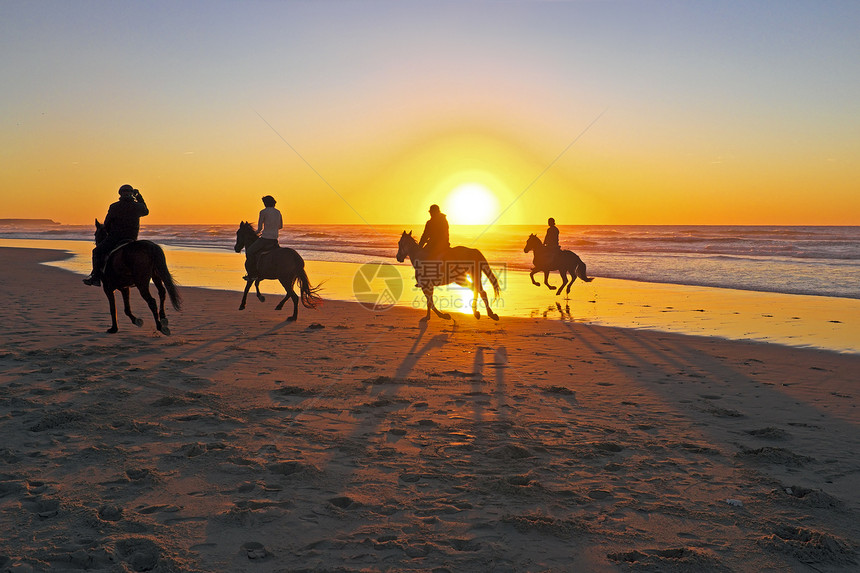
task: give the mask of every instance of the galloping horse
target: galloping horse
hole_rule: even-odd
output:
[[[272,279],[278,280],[286,290],[286,295],[275,308],[280,311],[288,299],[292,299],[294,306],[293,314],[286,319],[293,322],[297,319],[299,298],[306,308],[314,308],[323,301],[318,295],[321,286],[312,287],[304,268],[304,260],[294,249],[283,247],[276,247],[268,251],[262,251],[257,262],[258,278],[247,280],[239,310],[244,310],[246,303],[246,299],[252,283],[255,285],[257,298],[263,303],[266,298],[260,293],[259,284],[261,280]],[[241,222],[236,234],[235,252],[239,253],[243,248],[247,249],[258,237],[253,225],[249,222]],[[300,296],[294,291],[294,284],[298,279]]]
[[[474,318],[481,318],[477,307],[478,295],[483,300],[489,317],[493,320],[500,319],[490,307],[487,295],[481,284],[482,273],[486,274],[494,289],[495,298],[499,298],[500,290],[498,281],[485,258],[479,250],[460,246],[449,248],[445,261],[427,260],[424,248],[419,247],[411,232],[404,231],[398,243],[397,261],[402,263],[408,256],[415,271],[415,277],[427,300],[427,314],[421,321],[429,321],[431,309],[442,319],[451,319],[449,314],[440,312],[433,301],[433,287],[454,283],[463,286],[470,286],[473,292],[472,307]]]
[[[536,235],[532,234],[528,237],[524,250],[525,254],[533,250],[533,267],[529,275],[532,283],[537,286],[541,286],[534,278],[535,272],[544,271],[544,284],[551,289],[556,288],[548,283],[548,276],[551,271],[558,270],[563,281],[556,291],[556,295],[560,294],[567,284],[566,294],[570,294],[570,288],[577,277],[586,282],[592,282],[592,278],[587,277],[585,264],[578,255],[568,250],[559,251],[554,260],[551,260],[547,249]],[[568,272],[572,279],[568,283]]]
[[[125,244],[113,250],[107,257],[102,278],[102,285],[109,302],[112,325],[108,333],[118,332],[116,305],[114,291],[119,289],[123,297],[124,311],[133,324],[139,327],[143,324],[143,320],[133,315],[130,308],[129,289],[134,285],[148,305],[153,315],[157,330],[166,335],[170,334],[167,317],[164,311],[165,295],[169,294],[171,302],[175,310],[180,310],[181,300],[177,287],[168,269],[163,250],[155,243],[145,240],[137,240]],[[95,242],[99,243],[106,237],[107,232],[102,224],[96,219]],[[159,295],[159,306],[149,290],[150,280],[154,283]]]

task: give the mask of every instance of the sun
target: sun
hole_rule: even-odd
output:
[[[452,224],[471,225],[489,224],[498,216],[499,206],[497,198],[489,188],[479,183],[464,183],[454,188],[446,197],[443,209]]]

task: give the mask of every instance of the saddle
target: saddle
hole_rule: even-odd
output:
[[[105,255],[101,269],[102,274],[106,271],[108,262],[113,255],[124,247],[131,243],[136,241],[133,239],[122,239],[112,250]]]
[[[273,252],[281,248],[278,244],[273,245],[264,247],[261,251],[256,254],[254,264],[257,271],[258,275],[261,274],[262,266],[266,258]]]

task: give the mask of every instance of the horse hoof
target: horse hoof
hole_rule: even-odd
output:
[[[116,327],[111,327],[105,332],[111,334],[116,333],[118,332],[118,328]]]
[[[283,306],[283,305],[278,304],[275,308],[276,311],[278,311],[282,310]]]
[[[257,297],[260,302],[265,302],[265,297],[261,295],[257,295],[259,296]]]
[[[297,317],[293,316],[291,316],[286,319],[286,320],[292,322],[297,320]]]
[[[244,304],[239,306],[238,310],[243,310],[245,309],[245,305]]]
[[[478,319],[482,318],[481,317],[480,313],[476,311],[476,312],[473,313],[475,318]]]
[[[488,315],[491,319],[495,321],[499,321],[499,317],[497,314],[493,313]]]
[[[133,320],[133,324],[138,327],[141,327],[143,324],[143,320],[140,318],[136,318]]]
[[[451,315],[446,313],[444,314],[442,314],[441,317],[442,318],[446,320],[451,320]]]
[[[162,333],[169,336],[171,333],[170,334],[170,330],[167,326],[164,325],[159,329],[161,333]]]
[[[168,324],[168,318],[166,317],[160,317],[160,318],[162,325],[167,326]]]

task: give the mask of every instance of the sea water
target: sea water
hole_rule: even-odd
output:
[[[852,316],[860,309],[860,227],[710,226],[560,226],[562,247],[576,252],[586,264],[588,275],[599,279],[591,283],[576,282],[569,297],[533,287],[528,275],[533,255],[522,252],[530,233],[543,237],[545,226],[451,226],[451,243],[480,249],[502,281],[503,292],[496,309],[504,315],[548,317],[602,324],[769,341],[860,353],[860,334]],[[313,282],[323,282],[327,298],[355,300],[355,275],[364,263],[396,264],[397,241],[404,230],[420,236],[422,225],[304,225],[284,227],[279,244],[296,249],[306,259]],[[236,225],[142,225],[141,236],[165,246],[172,272],[186,285],[241,291],[244,256],[234,253]],[[0,226],[0,245],[63,248],[76,254],[73,259],[56,264],[80,273],[88,272],[93,227],[64,225],[30,225],[18,223]],[[414,286],[408,264],[398,266],[403,284],[396,303],[424,309],[424,297]],[[439,303],[454,311],[469,313],[470,294],[442,288]],[[778,293],[779,310],[763,304],[762,293]],[[283,293],[277,282],[263,282],[263,292]],[[748,316],[780,325],[745,320],[738,308],[746,308]],[[639,304],[631,309],[630,288]],[[560,281],[556,272],[550,280],[556,287]],[[709,300],[710,310],[705,314],[703,300]]]
[[[586,264],[589,275],[637,281],[714,287],[767,292],[860,298],[860,227],[714,226],[560,226],[562,248],[576,252]],[[372,261],[393,261],[401,231],[413,230],[417,237],[422,230],[420,225],[317,225],[313,226],[286,226],[281,233],[280,245],[293,247],[307,260],[361,263]],[[532,255],[522,252],[529,234],[534,233],[542,239],[545,228],[540,226],[452,226],[450,243],[479,248],[492,264],[522,271],[531,268]],[[141,236],[160,244],[189,249],[231,251],[235,242],[236,225],[184,225],[174,226],[142,225]],[[92,241],[92,226],[58,225],[29,227],[18,225],[0,225],[0,239],[59,239]]]

